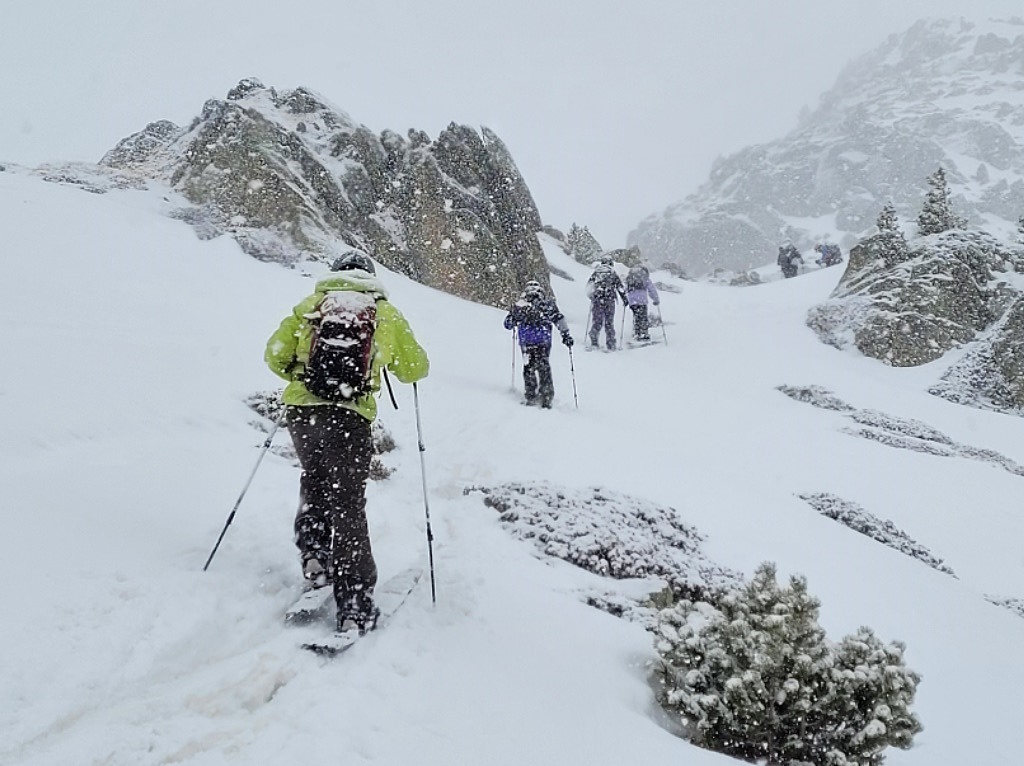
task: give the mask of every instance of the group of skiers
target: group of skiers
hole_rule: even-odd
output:
[[[313,293],[296,305],[269,340],[264,357],[271,370],[288,382],[283,394],[284,416],[302,469],[294,531],[304,576],[310,587],[332,587],[337,609],[337,632],[362,634],[375,627],[380,613],[372,597],[378,575],[371,548],[365,509],[365,494],[373,451],[371,430],[382,373],[391,372],[400,382],[413,384],[427,375],[430,363],[404,317],[389,301],[370,257],[355,249],[335,260],[330,273],[317,282]],[[556,302],[537,281],[530,280],[504,319],[504,328],[515,331],[522,354],[525,403],[550,409],[554,394],[550,357],[554,327],[570,352],[574,342],[565,319]],[[616,351],[615,314],[618,300],[633,312],[633,338],[638,343],[651,342],[648,300],[658,307],[661,300],[645,265],[632,266],[623,282],[607,254],[597,263],[587,283],[589,348],[598,348],[602,330],[607,350]],[[779,248],[778,264],[787,278],[796,275],[804,260],[792,242]],[[838,246],[824,242],[816,246],[819,266],[831,266],[843,260]]]
[[[367,525],[365,494],[373,452],[371,425],[376,415],[375,393],[380,390],[382,374],[391,373],[399,382],[415,384],[429,373],[429,362],[403,315],[389,302],[368,255],[354,249],[335,260],[329,274],[318,280],[312,293],[297,304],[268,340],[264,359],[273,372],[288,382],[283,392],[284,418],[301,466],[298,507],[294,522],[294,541],[298,549],[303,575],[309,588],[331,587],[337,608],[337,634],[361,635],[377,626],[380,613],[372,595],[378,578]],[[574,340],[553,296],[547,295],[538,281],[529,281],[504,320],[505,327],[516,332],[524,360],[523,374],[526,402],[550,409],[554,393],[550,362],[553,327],[559,330],[562,342],[571,350]],[[616,350],[615,305],[619,299],[633,311],[635,340],[649,341],[648,297],[657,306],[661,301],[645,266],[632,267],[624,284],[607,255],[598,264],[586,285],[590,305],[589,339],[595,348],[603,328],[607,349]]]
[[[784,245],[779,247],[777,262],[785,278],[795,277],[799,272],[799,267],[805,263],[799,251],[792,242],[788,242]],[[827,242],[815,244],[814,250],[820,255],[815,262],[820,267],[828,267],[839,264],[843,261],[840,247],[836,244]]]
[[[571,349],[574,342],[564,318],[553,297],[546,294],[539,282],[529,281],[503,321],[505,328],[516,332],[524,361],[523,372],[525,403],[529,405],[539,404],[543,408],[550,408],[554,392],[550,361],[553,327],[558,327],[564,345]],[[591,302],[588,319],[589,349],[599,347],[600,332],[604,331],[606,348],[610,351],[616,350],[615,315],[616,305],[619,300],[633,312],[634,339],[639,342],[650,342],[650,322],[647,303],[649,297],[655,306],[660,305],[660,298],[646,267],[642,265],[632,266],[624,282],[615,270],[612,256],[602,256],[587,282],[586,293]]]

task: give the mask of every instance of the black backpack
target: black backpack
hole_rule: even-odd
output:
[[[591,286],[591,292],[590,297],[595,299],[606,300],[614,297],[617,291],[616,288],[617,275],[612,267],[599,266],[593,273],[588,281]]]
[[[631,291],[645,289],[647,280],[649,275],[646,269],[641,266],[634,266],[629,271],[626,278],[626,288]]]
[[[354,291],[333,291],[327,293],[312,313],[306,316],[311,322],[312,334],[309,360],[305,368],[303,383],[308,391],[318,397],[331,401],[354,401],[369,392],[373,339],[376,326],[376,300],[373,294]]]

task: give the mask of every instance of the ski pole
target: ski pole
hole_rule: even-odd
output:
[[[430,569],[430,576],[432,603],[436,604],[436,591],[433,552],[433,537],[430,516],[427,488],[424,453],[425,449],[422,433],[417,385],[414,381],[413,386],[419,451],[426,523],[426,532],[428,547],[428,557]]]
[[[624,344],[624,328],[626,308],[625,305],[622,310],[622,319],[620,325],[619,341],[618,348],[621,349]]]
[[[516,391],[515,377],[516,355],[517,328],[513,326],[512,333],[512,354],[511,367],[512,371],[511,384],[511,390]]]
[[[666,347],[668,343],[667,340],[667,334],[665,328],[665,324],[663,314],[659,304],[659,321],[663,332],[663,336]]]
[[[590,329],[591,321],[592,303],[588,308],[588,312],[584,331],[586,334],[586,347],[593,347],[590,341]]]
[[[568,350],[570,362],[571,377],[573,385],[574,400],[576,409],[578,409],[578,401],[576,381],[574,371],[572,348],[568,346]]]
[[[241,503],[249,488],[258,468],[270,446],[275,435],[285,418],[287,407],[282,404],[280,412],[271,430],[264,443],[254,466],[228,517],[226,522],[202,570],[207,571],[228,529],[232,522]]]

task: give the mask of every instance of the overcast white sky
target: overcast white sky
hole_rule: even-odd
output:
[[[779,137],[793,127],[802,105],[814,105],[847,61],[925,16],[1004,17],[1022,14],[1020,0],[573,0],[459,2],[455,0],[176,0],[172,2],[33,0],[4,0],[0,13],[0,159],[28,165],[55,160],[96,160],[121,138],[162,117],[186,124],[209,97],[221,97],[242,77],[253,76],[282,89],[305,84],[373,130],[420,128],[434,136],[450,121],[491,127],[506,141],[533,192],[545,221],[564,229],[573,221],[588,225],[605,247],[621,246],[639,219],[684,197],[706,178],[714,156]]]

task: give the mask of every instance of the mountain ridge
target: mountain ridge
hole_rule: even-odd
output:
[[[627,238],[655,262],[674,261],[695,276],[720,268],[742,270],[773,261],[776,247],[789,238],[804,250],[823,238],[834,238],[847,248],[870,232],[880,208],[891,199],[903,220],[914,220],[924,197],[927,177],[940,166],[946,168],[958,208],[975,224],[1008,228],[1024,213],[1024,25],[1022,20],[974,22],[960,18],[924,20],[848,64],[814,109],[803,114],[794,129],[778,140],[746,148],[714,163],[708,180],[692,195],[641,221]]]

